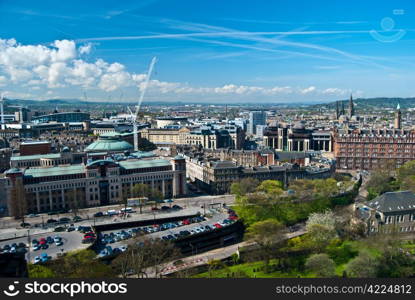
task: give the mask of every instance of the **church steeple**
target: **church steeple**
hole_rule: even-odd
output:
[[[349,118],[352,118],[352,115],[353,117],[355,113],[354,109],[354,105],[352,95],[351,93],[349,103]]]
[[[401,129],[401,114],[400,105],[398,102],[397,109],[397,110],[395,114],[394,127],[396,129]]]
[[[339,102],[340,101],[336,101],[336,119],[339,119],[340,115]]]

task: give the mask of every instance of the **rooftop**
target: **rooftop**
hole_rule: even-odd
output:
[[[121,161],[117,163],[123,168],[128,169],[150,168],[152,167],[171,166],[170,162],[168,160],[162,159],[156,159],[148,160],[142,159],[144,160],[131,160]]]
[[[125,151],[133,149],[133,146],[129,143],[125,141],[117,139],[105,138],[107,139],[99,139],[96,141],[92,143],[86,148],[86,152],[97,152],[110,151],[114,151],[118,152]]]
[[[79,165],[59,166],[54,167],[34,168],[29,168],[24,171],[24,176],[27,177],[41,177],[56,176],[67,175],[83,173],[85,172],[84,165],[82,164],[77,164]]]
[[[60,158],[62,154],[58,153],[53,153],[51,154],[46,154],[30,155],[18,156],[14,156],[9,159],[12,161],[17,161],[30,160],[43,159],[41,158],[51,159]]]
[[[20,144],[22,145],[28,145],[43,144],[48,144],[51,142],[47,141],[25,141]]]
[[[397,212],[407,210],[415,210],[415,194],[410,191],[401,191],[397,192],[388,192],[383,194],[368,202],[368,206],[379,211],[384,212]]]

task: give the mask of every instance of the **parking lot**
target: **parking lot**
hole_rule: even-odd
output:
[[[71,232],[47,233],[30,236],[30,241],[35,239],[39,241],[43,238],[45,239],[49,236],[52,238],[56,236],[60,236],[63,244],[61,246],[57,246],[55,242],[49,243],[47,249],[34,250],[31,241],[30,246],[28,237],[14,239],[6,241],[0,242],[0,247],[2,250],[6,244],[10,246],[14,243],[18,244],[23,243],[31,247],[26,247],[26,251],[29,250],[26,254],[26,259],[29,261],[34,262],[36,256],[40,256],[42,253],[46,253],[48,257],[53,259],[57,257],[58,253],[62,253],[78,249],[82,249],[88,247],[88,244],[82,244],[81,241],[83,236],[80,232],[76,231]]]
[[[181,221],[164,223],[157,226],[152,225],[148,226],[125,228],[121,230],[114,230],[104,231],[100,233],[100,240],[101,248],[100,255],[101,257],[106,255],[113,254],[113,252],[121,252],[125,251],[129,244],[133,242],[133,237],[137,235],[142,235],[153,239],[158,238],[173,241],[180,238],[204,232],[210,232],[234,223],[237,218],[236,216],[229,215],[227,211],[225,210],[213,214],[208,218],[202,218],[198,219],[194,218],[194,220],[188,219]]]

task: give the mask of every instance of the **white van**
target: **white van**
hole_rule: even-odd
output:
[[[115,210],[108,210],[107,213],[108,216],[118,215],[118,212]]]
[[[133,211],[131,207],[126,207],[128,208],[123,208],[120,210],[122,214],[124,212],[128,213],[132,213]]]

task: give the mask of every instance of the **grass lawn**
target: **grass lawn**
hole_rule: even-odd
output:
[[[262,268],[264,264],[261,260],[257,262],[253,262],[224,267],[221,269],[211,271],[211,275],[209,272],[200,273],[192,277],[197,278],[225,278],[230,277],[233,273],[238,274],[243,274],[247,277],[252,278],[295,278],[299,277],[306,278],[311,278],[316,277],[312,274],[308,273],[302,273],[296,272],[286,273],[278,271],[277,272],[265,273],[261,271],[254,272],[254,271]],[[271,260],[270,265],[275,264],[277,260]]]

